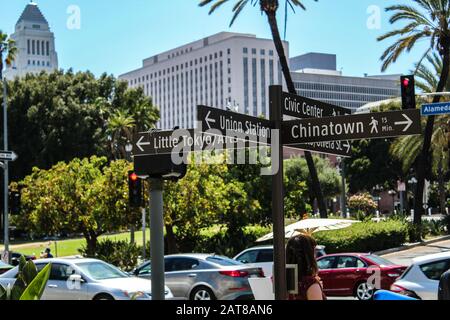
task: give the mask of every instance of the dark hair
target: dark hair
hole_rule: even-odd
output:
[[[286,263],[291,264],[298,265],[298,274],[299,278],[306,276],[316,276],[318,272],[318,268],[316,259],[315,254],[315,248],[317,244],[315,240],[311,236],[304,234],[302,234],[291,238],[288,242],[286,248]]]

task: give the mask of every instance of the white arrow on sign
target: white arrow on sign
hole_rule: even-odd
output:
[[[351,145],[348,140],[347,140],[343,146],[346,148],[347,148],[347,153],[349,153],[351,148]]]
[[[2,151],[4,152],[0,152],[0,158],[5,161],[9,161],[14,162],[18,157],[16,153],[11,151],[12,152],[6,152]]]
[[[143,146],[150,145],[150,142],[142,142],[142,140],[143,140],[145,136],[141,136],[141,137],[136,144],[136,145],[141,151],[142,152],[145,150],[141,147]]]
[[[205,120],[210,130],[211,128],[210,122],[211,123],[216,123],[216,120],[211,118],[210,119],[211,112],[210,110],[205,118]]]
[[[413,121],[405,114],[403,114],[403,117],[407,120],[405,121],[401,121],[393,123],[396,125],[406,125],[406,126],[403,130],[403,132],[405,132],[410,128],[413,123]]]

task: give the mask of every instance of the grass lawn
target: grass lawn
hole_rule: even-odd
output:
[[[59,257],[71,256],[79,254],[78,249],[85,245],[86,241],[82,238],[80,239],[73,239],[57,241],[35,242],[25,244],[13,245],[11,246],[12,250],[25,254],[33,254],[39,257],[40,253],[45,250],[46,247],[50,247],[54,256]],[[125,240],[129,241],[130,237],[130,232],[116,234],[100,236],[99,240],[108,238],[114,240]],[[142,245],[143,237],[143,231],[135,231],[135,240],[138,245]],[[147,229],[146,236],[146,242],[148,242],[150,238],[150,234],[149,229]]]

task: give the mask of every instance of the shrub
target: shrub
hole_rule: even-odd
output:
[[[245,228],[240,236],[236,238],[236,235],[232,236],[228,233],[226,228],[223,228],[219,231],[215,233],[206,233],[196,239],[189,241],[192,246],[191,250],[187,247],[179,250],[185,252],[208,253],[215,253],[226,256],[232,257],[247,248],[255,245],[255,241],[262,236],[272,231],[269,227],[254,226]]]
[[[371,195],[367,193],[363,193],[361,194],[357,194],[350,197],[348,202],[348,206],[351,211],[357,214],[359,213],[372,214],[377,207],[377,205],[373,200]]]
[[[405,243],[408,235],[408,227],[406,223],[396,220],[391,220],[382,222],[367,222],[357,223],[347,228],[338,230],[318,232],[314,236],[319,244],[326,246],[326,253],[353,252],[370,252],[379,251],[399,246]]]
[[[141,248],[135,244],[132,244],[126,241],[113,241],[109,239],[101,240],[97,245],[96,250],[96,254],[92,256],[87,254],[87,248],[83,246],[79,251],[83,256],[88,257],[99,259],[107,262],[125,271],[130,271],[137,266],[141,252]]]

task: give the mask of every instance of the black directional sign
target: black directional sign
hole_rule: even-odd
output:
[[[14,152],[10,151],[0,151],[0,161],[11,161],[11,162],[15,161],[18,157]]]
[[[282,143],[288,145],[315,142],[346,140],[353,140],[377,138],[390,137],[419,134],[422,132],[420,110],[410,110],[363,114],[325,118],[296,120],[283,123],[282,138]]]
[[[331,117],[343,115],[347,115],[351,114],[351,110],[338,106],[319,101],[304,97],[283,92],[282,97],[282,110],[284,115],[286,115],[298,118],[318,118]]]
[[[271,129],[273,129],[273,125],[271,121],[233,112],[200,105],[197,110],[197,117],[198,121],[201,121],[201,130],[204,132],[215,132],[224,136],[235,137],[248,141],[252,141],[270,144],[271,140]]]
[[[135,136],[133,142],[133,156],[141,156],[165,154],[178,153],[186,153],[198,151],[215,150],[234,149],[250,147],[256,147],[258,143],[251,141],[246,141],[233,137],[222,136],[221,134],[207,133],[203,133],[195,129],[177,129],[179,130],[161,131],[153,131],[140,133]]]
[[[286,146],[289,148],[301,149],[307,151],[311,151],[326,154],[344,157],[351,157],[351,145],[350,141],[346,140],[344,141],[337,141],[317,142],[301,144],[291,145]]]

